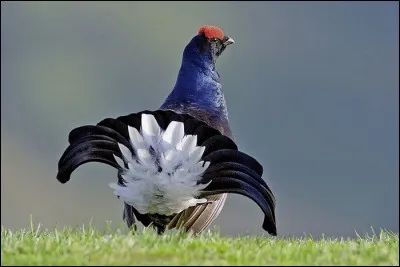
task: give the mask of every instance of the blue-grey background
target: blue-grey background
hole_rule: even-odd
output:
[[[94,124],[106,117],[113,117],[147,109],[157,109],[174,85],[184,47],[203,24],[216,24],[237,42],[228,48],[216,64],[221,75],[231,123],[235,137],[241,149],[257,158],[265,167],[265,178],[276,195],[278,232],[285,235],[315,235],[351,236],[383,227],[398,233],[399,227],[399,7],[398,2],[161,2],[2,2],[1,7],[1,224],[15,229],[28,226],[30,214],[46,227],[80,225],[93,219],[93,224],[102,229],[110,219],[115,227],[121,225],[122,206],[107,184],[116,178],[116,171],[108,166],[95,163],[82,166],[74,173],[70,182],[64,185],[56,182],[57,162],[67,144],[67,135],[72,128],[85,124]],[[230,195],[224,210],[214,224],[224,234],[262,234],[261,226],[263,215],[256,204],[242,196]]]

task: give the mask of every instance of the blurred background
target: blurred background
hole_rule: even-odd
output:
[[[94,124],[107,117],[115,117],[147,109],[157,109],[174,86],[184,47],[203,24],[216,24],[237,42],[227,49],[216,65],[221,76],[232,128],[240,149],[257,158],[265,167],[265,178],[277,197],[277,222],[279,234],[301,236],[305,234],[350,237],[381,228],[399,232],[399,2],[108,2],[13,2],[1,1],[1,225],[15,229],[29,226],[29,216],[46,227],[79,226],[92,220],[94,225],[101,229],[111,220],[113,227],[125,227],[122,221],[122,204],[107,185],[116,179],[116,171],[111,167],[97,163],[83,165],[74,172],[69,183],[62,185],[56,179],[58,160],[67,145],[67,137],[70,130],[83,124]],[[223,211],[213,225],[224,235],[262,234],[263,214],[256,204],[243,196],[230,195]]]

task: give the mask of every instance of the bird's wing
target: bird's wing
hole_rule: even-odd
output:
[[[217,194],[204,197],[208,200],[208,203],[194,207],[191,207],[183,211],[174,217],[168,226],[169,229],[177,228],[181,229],[185,229],[187,231],[193,231],[194,234],[198,234],[208,227],[218,216],[222,210],[227,197],[226,193],[221,194]]]
[[[187,114],[179,114],[172,111],[158,110],[156,111],[143,111],[114,119],[110,118],[103,120],[96,125],[86,125],[72,130],[69,135],[69,145],[59,160],[57,179],[62,183],[68,182],[73,171],[81,165],[88,162],[101,162],[117,168],[119,175],[118,185],[113,185],[114,189],[121,193],[122,198],[132,197],[131,190],[138,193],[135,188],[128,189],[124,176],[129,171],[139,173],[144,168],[160,168],[157,172],[172,175],[161,167],[169,169],[168,165],[163,165],[162,158],[158,158],[159,148],[166,146],[171,147],[172,143],[165,144],[154,141],[153,137],[147,141],[146,132],[140,132],[144,129],[157,129],[157,138],[169,136],[176,146],[175,150],[165,152],[181,153],[186,152],[197,156],[191,156],[179,159],[181,163],[174,168],[188,168],[180,170],[196,173],[194,181],[183,178],[177,182],[171,178],[174,184],[173,197],[196,187],[197,200],[207,198],[210,203],[196,202],[198,206],[179,210],[177,218],[170,223],[170,227],[179,226],[199,232],[209,225],[219,214],[226,198],[226,193],[234,193],[244,195],[255,201],[265,214],[263,228],[271,234],[276,236],[275,213],[275,198],[266,183],[261,177],[263,170],[262,166],[252,157],[238,150],[237,145],[229,138],[216,129],[201,121]],[[154,221],[154,217],[144,213],[139,216],[135,213],[136,218],[140,221]],[[161,201],[159,205],[165,205],[170,208],[170,203],[165,203]],[[178,127],[181,131],[179,136],[174,132]],[[148,156],[142,157],[142,152],[146,152]],[[133,221],[125,213],[125,217]],[[192,140],[185,143],[183,140]],[[146,145],[145,150],[142,145]]]

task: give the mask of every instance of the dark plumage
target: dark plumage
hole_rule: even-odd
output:
[[[217,58],[233,40],[223,34],[220,28],[205,25],[184,49],[182,64],[175,87],[160,108],[154,111],[144,111],[116,118],[107,118],[95,125],[80,126],[69,133],[69,145],[59,160],[57,179],[62,183],[66,183],[75,169],[84,163],[96,161],[110,165],[118,170],[118,184],[109,184],[120,199],[124,201],[124,211],[123,216],[129,227],[136,227],[135,218],[146,226],[152,225],[161,234],[167,228],[181,228],[199,233],[212,223],[219,214],[225,202],[227,193],[241,194],[250,198],[257,203],[265,215],[263,228],[272,235],[276,235],[275,200],[271,190],[262,178],[263,168],[254,158],[238,150],[229,125],[228,114],[219,76],[215,69],[215,63]]]

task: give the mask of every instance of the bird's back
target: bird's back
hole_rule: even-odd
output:
[[[178,113],[191,115],[191,116],[204,122],[208,125],[220,131],[224,135],[234,140],[234,139],[229,123],[228,119],[218,115],[205,109],[192,104],[168,104],[163,106],[159,109],[166,110],[170,110],[174,111]]]

